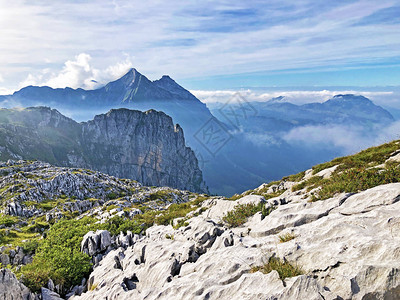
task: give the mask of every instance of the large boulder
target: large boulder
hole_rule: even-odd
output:
[[[60,295],[55,292],[43,287],[41,289],[42,300],[63,300],[60,296]]]
[[[110,233],[106,230],[97,230],[96,232],[90,231],[83,237],[83,239],[81,243],[81,251],[89,255],[89,256],[93,256],[97,254],[105,252],[108,250],[112,243],[112,241]]]
[[[18,299],[23,300],[31,300],[35,299],[34,295],[30,291],[28,288],[18,281],[16,277],[10,270],[6,269],[0,269],[0,299],[7,300],[14,300]]]

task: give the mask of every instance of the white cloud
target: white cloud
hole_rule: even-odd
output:
[[[0,73],[0,82],[3,82],[4,80],[4,79]]]
[[[391,0],[372,1],[366,0],[332,3],[321,5],[320,1],[298,1],[288,4],[277,1],[253,1],[233,3],[224,0],[214,1],[149,1],[143,2],[115,1],[76,1],[70,2],[54,1],[0,0],[0,27],[2,31],[0,38],[0,74],[16,74],[7,80],[8,87],[14,86],[30,73],[36,76],[43,68],[50,67],[52,74],[63,63],[78,53],[90,53],[99,69],[104,70],[125,52],[135,58],[136,67],[150,77],[157,78],[166,73],[175,78],[185,78],[223,74],[237,74],[247,72],[330,66],[375,62],[398,56],[398,40],[399,24],[374,24],[370,26],[351,26],[363,17],[396,3]],[[233,10],[242,8],[257,12],[256,16],[244,17],[237,15],[221,17],[221,12],[228,7]],[[69,80],[77,85],[84,80],[64,74],[60,81]],[[178,44],[183,40],[192,40],[192,45]],[[86,61],[82,60],[79,71],[81,75]],[[221,28],[233,28],[236,30],[217,30]],[[248,18],[255,18],[252,26]],[[276,17],[276,23],[267,21]],[[54,79],[54,84],[61,84]]]
[[[60,72],[52,72],[48,69],[43,69],[40,74],[35,75],[29,74],[27,78],[22,82],[20,83],[20,87],[31,85],[49,86],[55,88],[63,88],[67,87],[76,88],[93,89],[111,81],[117,79],[123,75],[132,67],[132,63],[128,57],[123,61],[110,66],[102,70],[95,68],[91,63],[92,57],[88,54],[82,53],[75,56],[75,60],[68,60]]]
[[[224,103],[236,98],[232,96],[239,92],[247,101],[252,102],[256,101],[260,102],[264,102],[280,96],[284,96],[286,101],[298,104],[301,104],[313,102],[323,102],[339,94],[351,94],[362,95],[368,98],[385,97],[395,94],[391,91],[374,91],[352,90],[337,90],[333,91],[329,90],[313,91],[302,90],[296,91],[284,91],[262,92],[256,92],[249,89],[247,90],[241,90],[237,91],[227,90],[205,91],[206,90],[191,90],[191,92],[203,102],[206,103]]]
[[[367,130],[361,127],[341,125],[323,125],[311,126],[313,125],[298,127],[293,129],[283,136],[283,138],[286,142],[321,148],[332,146],[343,150],[343,153],[348,154],[355,153],[363,149],[373,146],[382,144],[400,138],[400,121],[397,121],[386,127],[373,130]]]

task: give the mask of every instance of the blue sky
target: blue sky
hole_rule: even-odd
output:
[[[48,1],[0,0],[0,93],[8,93],[29,84],[95,88],[94,80],[101,84],[120,76],[132,65],[151,79],[156,79],[167,73],[188,89],[212,90],[246,87],[294,87],[359,86],[363,87],[400,85],[400,1],[387,0],[333,1],[312,1],[308,0],[286,1],[175,1]]]

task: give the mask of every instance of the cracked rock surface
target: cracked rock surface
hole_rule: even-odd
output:
[[[323,201],[308,202],[307,198],[289,191],[267,201],[260,196],[247,196],[235,201],[214,198],[204,202],[202,213],[189,219],[185,225],[175,230],[172,226],[155,226],[147,230],[146,235],[136,240],[132,246],[118,248],[109,252],[91,273],[88,282],[88,291],[80,296],[72,296],[73,300],[110,299],[334,299],[400,299],[400,210],[400,182],[380,186],[355,194],[341,194]],[[260,213],[254,214],[242,227],[228,228],[221,221],[225,213],[241,203],[250,203],[256,204],[260,201],[276,204],[276,209],[263,218]],[[267,274],[251,271],[253,267],[262,265],[272,256],[279,257],[302,268],[305,274],[281,280],[276,270]],[[293,239],[282,243],[279,237],[289,232]]]

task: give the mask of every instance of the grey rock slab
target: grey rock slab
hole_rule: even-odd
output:
[[[55,292],[43,287],[41,289],[42,300],[62,300],[64,299],[60,297],[60,295]]]
[[[18,299],[25,300],[33,300],[35,297],[29,290],[28,288],[18,281],[16,277],[10,270],[6,269],[0,269],[0,298],[4,300],[14,300]]]
[[[335,208],[340,206],[349,195],[340,195],[340,196],[324,201],[311,202],[291,203],[279,206],[260,222],[247,223],[245,226],[251,228],[250,235],[254,237],[260,237],[278,233],[286,228],[299,226],[313,222],[327,215]]]
[[[338,212],[345,215],[349,215],[353,214],[364,213],[372,210],[378,207],[392,204],[400,200],[400,183],[390,183],[392,184],[381,185],[362,192],[356,194],[349,197],[344,204],[335,210],[334,212]]]

